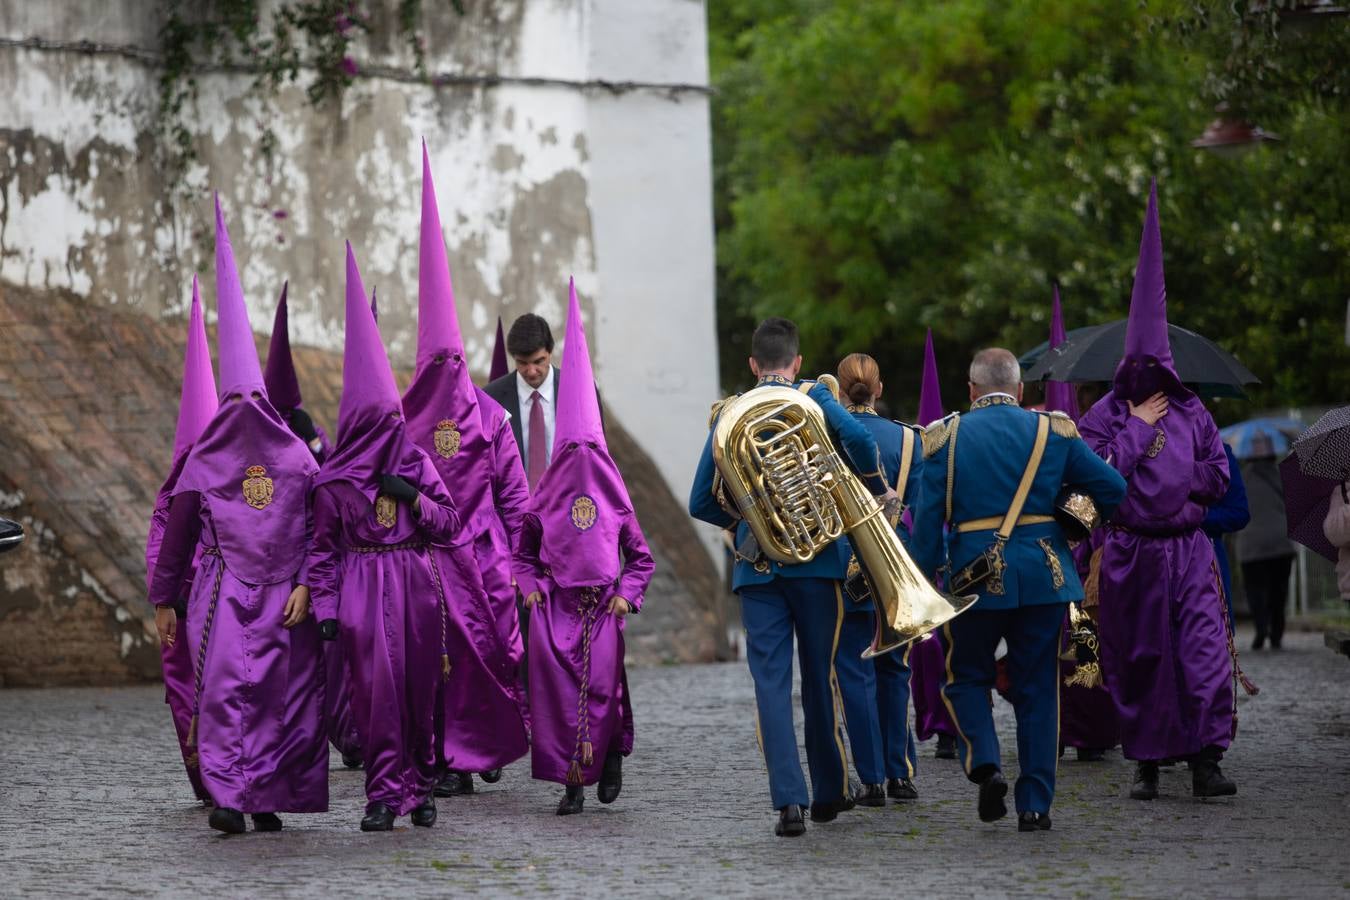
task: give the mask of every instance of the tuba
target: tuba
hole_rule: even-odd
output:
[[[713,458],[721,480],[717,490],[749,526],[766,557],[783,564],[805,564],[846,533],[870,586],[877,611],[876,633],[863,658],[881,655],[921,637],[965,610],[977,600],[976,596],[953,597],[938,592],[911,559],[876,501],[846,465],[831,441],[823,411],[807,394],[793,388],[771,386],[756,389],[726,403],[717,422],[712,443]],[[832,375],[820,379],[837,394]]]

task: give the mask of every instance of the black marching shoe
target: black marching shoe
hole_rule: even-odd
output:
[[[363,754],[359,751],[345,752],[341,754],[341,758],[343,766],[348,769],[359,769],[363,767]]]
[[[936,759],[948,759],[953,760],[957,758],[957,748],[956,737],[944,734],[939,734],[938,737],[936,750],[934,755]]]
[[[886,793],[892,799],[899,801],[910,801],[918,799],[919,795],[915,786],[909,778],[890,778],[886,784]]]
[[[556,811],[557,815],[562,816],[577,814],[583,812],[584,802],[584,788],[579,785],[568,785],[564,795],[559,804]]]
[[[1052,826],[1050,817],[1047,813],[1021,812],[1018,819],[1018,832],[1049,831]]]
[[[1006,816],[1007,808],[1004,800],[1008,791],[1008,785],[1000,770],[995,770],[979,782],[978,809],[978,815],[980,820],[987,823],[996,821]]]
[[[1142,761],[1137,764],[1134,782],[1129,793],[1131,799],[1146,801],[1156,799],[1158,795],[1158,787],[1159,767],[1157,762]]]
[[[395,813],[388,805],[382,802],[375,802],[368,806],[365,815],[360,822],[360,831],[369,832],[392,831],[394,825]]]
[[[1082,762],[1096,762],[1103,761],[1105,756],[1105,750],[1100,748],[1081,748],[1076,748],[1077,761]]]
[[[420,827],[433,827],[437,820],[437,808],[433,797],[428,798],[412,810],[410,817],[413,825]]]
[[[1191,763],[1193,796],[1199,798],[1234,796],[1238,791],[1234,782],[1223,775],[1218,764],[1220,752],[1207,750],[1198,755],[1197,759]]]
[[[856,805],[870,807],[884,807],[886,803],[886,794],[882,784],[862,784],[854,795]]]
[[[222,807],[216,807],[211,811],[208,821],[209,826],[213,829],[228,834],[241,834],[247,830],[243,813],[239,810]]]
[[[494,784],[499,782],[502,776],[503,768],[497,767],[478,774],[484,782],[488,784]]]
[[[835,820],[839,813],[849,811],[855,808],[856,804],[851,795],[846,795],[838,800],[819,803],[812,803],[810,807],[810,816],[813,821],[824,823]]]
[[[433,790],[433,796],[438,797],[448,797],[472,794],[474,790],[472,774],[457,770],[450,770],[443,777]]]
[[[775,836],[786,837],[794,837],[803,835],[806,830],[806,824],[804,819],[802,807],[796,804],[790,804],[779,810],[779,818],[774,830]]]
[[[283,826],[282,822],[278,816],[274,813],[258,813],[251,816],[254,826],[254,830],[260,832],[278,832],[282,830]]]
[[[611,751],[606,755],[597,789],[597,797],[600,803],[605,804],[613,803],[619,796],[622,786],[622,756],[619,752]]]

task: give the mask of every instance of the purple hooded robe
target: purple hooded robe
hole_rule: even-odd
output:
[[[596,784],[608,752],[631,754],[635,734],[624,665],[623,619],[608,612],[611,599],[621,595],[637,613],[655,567],[622,478],[607,451],[589,355],[575,289],[571,285],[552,461],[530,499],[516,556],[516,577],[523,593],[539,592],[543,598],[531,611],[528,658],[532,731],[532,775],[537,779],[576,785]]]
[[[156,607],[177,603],[199,541],[202,551],[188,604],[188,631],[197,677],[195,742],[203,785],[217,805],[245,812],[321,812],[327,809],[327,755],[323,716],[323,684],[317,627],[310,617],[289,629],[282,626],[285,605],[294,587],[305,580],[302,571],[309,531],[308,496],[317,467],[306,447],[293,435],[267,399],[225,223],[216,198],[216,249],[221,406],[193,447],[177,480],[150,593]]]
[[[508,498],[507,508],[519,507],[528,489],[504,410],[475,389],[468,372],[427,151],[424,143],[419,275],[418,343],[415,374],[403,398],[408,435],[429,456],[453,498],[462,523],[457,546],[444,551],[460,561],[447,561],[449,581],[444,585],[464,643],[453,678],[442,687],[443,715],[439,749],[442,761],[451,769],[482,772],[502,767],[524,756],[528,749],[525,696],[520,680],[522,645],[510,557],[518,531],[518,515],[509,533],[498,507],[498,494]]]
[[[431,461],[406,435],[398,392],[351,250],[348,244],[343,388],[335,448],[316,480],[314,505],[315,533],[308,565],[315,615],[321,621],[336,619],[351,677],[353,717],[363,746],[368,804],[383,802],[399,816],[410,812],[430,796],[437,779],[436,722],[438,693],[450,670],[449,623],[442,572],[432,543],[453,543],[460,529],[459,517]],[[399,475],[419,492],[413,504],[399,502],[380,492],[382,474]]]
[[[175,432],[173,456],[169,473],[160,487],[152,514],[146,546],[147,586],[149,591],[168,521],[171,495],[191,448],[216,412],[218,401],[202,312],[198,282],[194,276],[178,418]],[[202,783],[194,751],[189,743],[194,697],[194,671],[190,647],[184,630],[180,628],[180,640],[161,646],[161,658],[166,697],[189,779],[196,797],[205,803],[211,800]],[[186,619],[186,596],[190,593],[199,555],[194,552],[190,570],[185,579],[181,605],[175,604],[181,625]]]
[[[1124,756],[1138,761],[1189,757],[1208,747],[1227,748],[1235,729],[1234,669],[1227,638],[1224,603],[1212,544],[1202,529],[1206,508],[1223,497],[1229,482],[1228,466],[1214,420],[1198,398],[1184,387],[1175,370],[1167,335],[1165,286],[1155,183],[1150,193],[1131,302],[1124,355],[1110,391],[1079,421],[1083,440],[1127,479],[1129,492],[1108,526],[1100,566],[1101,658],[1104,678],[1118,710]],[[1130,413],[1128,403],[1142,403],[1158,391],[1168,395],[1169,411],[1152,427]]]
[[[340,642],[322,642],[325,673],[325,714],[330,744],[345,757],[360,757],[361,747],[350,706],[350,680]],[[269,399],[284,419],[289,422],[293,411],[302,408],[302,397],[291,351],[288,328],[288,281],[283,286],[276,312],[264,372],[264,381]],[[332,445],[323,427],[314,422],[316,436],[306,444],[320,465],[332,453]]]

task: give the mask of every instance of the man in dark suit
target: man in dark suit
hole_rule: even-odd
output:
[[[507,350],[514,361],[516,370],[489,383],[483,390],[507,411],[531,490],[547,467],[551,457],[555,421],[559,371],[552,363],[554,340],[547,322],[538,315],[528,313],[518,317],[511,326],[506,339]]]

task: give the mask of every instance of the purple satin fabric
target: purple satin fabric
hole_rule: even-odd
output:
[[[352,691],[351,678],[341,641],[320,641],[323,657],[325,689],[325,716],[328,740],[334,749],[344,756],[362,756],[362,743],[351,704]]]
[[[939,635],[934,633],[930,638],[912,643],[909,652],[909,659],[912,672],[911,689],[915,712],[915,729],[917,741],[926,741],[938,734],[956,737],[957,729],[941,696],[941,690],[946,678],[945,652]]]
[[[289,629],[282,627],[283,610],[294,584],[293,579],[260,585],[240,581],[219,554],[208,551],[216,545],[216,526],[204,502],[201,544],[205,547],[188,606],[188,632],[193,660],[199,659],[204,636],[207,647],[202,675],[197,742],[202,783],[217,805],[247,812],[322,812],[328,810],[328,754],[323,710],[324,686],[317,625],[312,617]],[[218,597],[208,637],[205,633],[206,616],[219,581]]]
[[[567,444],[555,450],[552,461],[530,498],[529,514],[538,517],[542,524],[542,558],[549,561],[553,582],[566,588],[609,584],[618,579],[621,567],[618,552],[620,529],[632,513],[632,504],[620,473],[604,447],[590,442]]]

